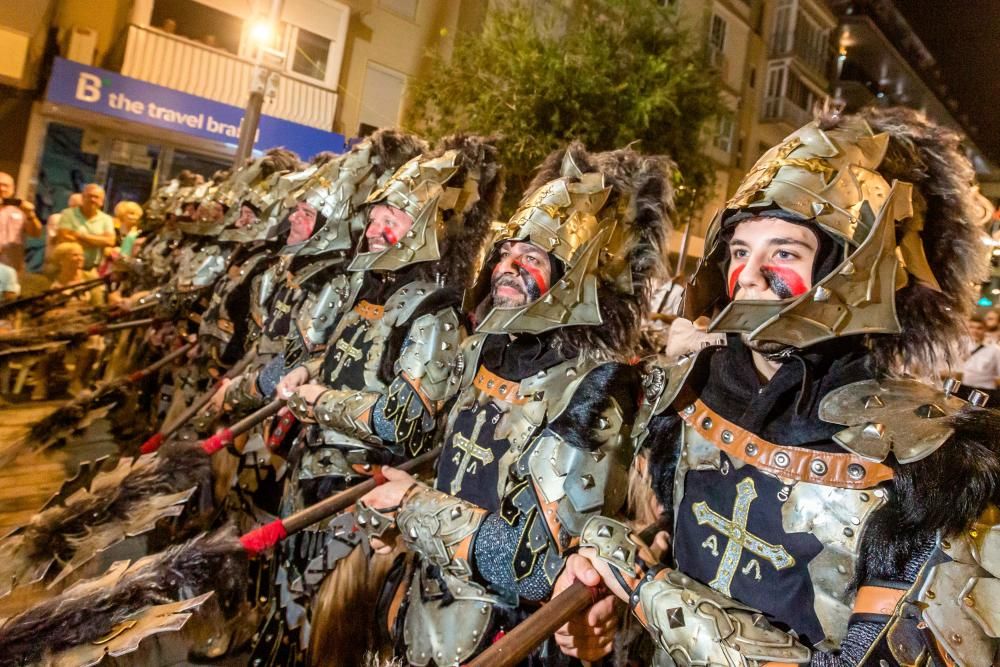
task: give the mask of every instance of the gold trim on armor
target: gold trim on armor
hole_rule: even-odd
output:
[[[822,452],[805,448],[787,447],[771,443],[721,417],[697,398],[693,403],[678,411],[683,420],[710,443],[730,456],[780,478],[845,489],[868,489],[893,478],[893,472],[890,467],[880,463],[872,462],[850,454]]]
[[[520,406],[528,402],[528,398],[519,396],[518,394],[520,386],[519,382],[513,382],[491,372],[486,367],[481,365],[478,370],[472,384],[479,390],[496,399]]]
[[[355,306],[353,310],[361,317],[369,321],[377,321],[382,319],[384,315],[384,307],[380,305],[370,303],[365,300],[360,300]]]

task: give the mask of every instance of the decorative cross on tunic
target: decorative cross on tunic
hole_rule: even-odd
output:
[[[771,544],[750,533],[747,529],[749,510],[752,501],[758,497],[753,479],[748,477],[737,483],[737,495],[731,520],[724,517],[711,510],[705,502],[693,503],[692,509],[699,525],[707,525],[729,539],[722,557],[716,576],[708,585],[726,595],[731,596],[730,587],[739,565],[744,549],[769,562],[778,570],[792,567],[796,562],[783,546]]]
[[[359,361],[362,357],[362,351],[354,346],[366,328],[363,326],[359,326],[355,331],[349,342],[339,339],[335,344],[335,348],[339,351],[340,355],[337,365],[334,370],[330,375],[331,378],[336,378],[346,365],[350,365],[354,361]]]
[[[488,465],[494,461],[493,452],[488,448],[476,444],[481,430],[486,420],[486,410],[480,410],[473,427],[471,435],[468,439],[460,433],[455,435],[452,440],[453,446],[465,454],[460,456],[457,452],[453,461],[458,467],[455,477],[451,482],[450,489],[452,495],[457,495],[461,490],[465,473],[470,470],[474,473],[476,464]]]

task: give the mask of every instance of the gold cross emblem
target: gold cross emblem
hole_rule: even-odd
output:
[[[771,544],[754,535],[747,530],[747,525],[750,505],[754,499],[758,497],[753,479],[748,477],[737,483],[737,497],[735,501],[732,519],[728,519],[711,510],[705,502],[694,503],[692,509],[699,525],[707,525],[729,539],[715,577],[708,585],[730,597],[730,587],[740,562],[744,549],[772,564],[777,571],[793,566],[796,562],[783,546]]]
[[[457,495],[461,490],[464,477],[467,471],[475,474],[478,462],[486,466],[494,461],[493,451],[488,448],[475,444],[486,419],[486,410],[482,409],[477,417],[470,437],[467,438],[461,434],[456,434],[452,441],[453,446],[462,453],[456,452],[452,460],[458,467],[456,474],[450,485],[450,491],[452,495]]]
[[[362,351],[354,345],[365,330],[365,326],[359,326],[353,334],[349,342],[339,338],[335,344],[335,348],[341,353],[336,367],[329,377],[332,379],[337,377],[346,365],[350,365],[354,361],[359,361],[362,357]]]
[[[782,167],[796,167],[815,173],[822,174],[828,183],[835,173],[835,168],[823,159],[814,157],[806,158],[789,158],[791,153],[802,146],[802,142],[798,137],[794,137],[778,147],[774,158],[766,162],[758,162],[745,178],[743,184],[726,205],[726,208],[739,208],[747,206],[752,203],[757,193],[769,186]]]

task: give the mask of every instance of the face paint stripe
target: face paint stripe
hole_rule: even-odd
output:
[[[537,287],[541,295],[547,292],[549,287],[544,277],[539,269],[522,263],[514,259],[511,264],[518,270],[528,274],[537,286]]]
[[[802,278],[793,270],[785,267],[777,266],[764,266],[760,268],[762,275],[768,283],[771,289],[779,298],[784,299],[800,296],[806,292],[808,288]]]
[[[731,274],[729,279],[728,292],[730,299],[734,297],[735,291],[738,286],[738,279],[746,265],[742,264],[735,268]]]
[[[383,231],[383,236],[389,245],[394,245],[398,242],[399,238],[394,232],[391,228],[386,227]]]

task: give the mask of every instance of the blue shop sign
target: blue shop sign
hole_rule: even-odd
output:
[[[231,145],[238,144],[239,129],[244,113],[243,109],[60,58],[56,58],[47,90],[47,100],[53,103],[71,106]],[[305,159],[321,151],[344,152],[345,136],[262,114],[254,147],[258,151],[281,146],[296,152]]]

